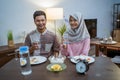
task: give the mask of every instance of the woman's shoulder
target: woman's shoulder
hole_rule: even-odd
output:
[[[82,42],[84,43],[85,42],[90,42],[90,38],[86,38],[81,41]]]
[[[90,42],[90,38],[86,38],[77,42],[74,42],[78,44],[79,43],[83,43]]]
[[[84,41],[86,41],[90,40],[90,38],[85,38]]]

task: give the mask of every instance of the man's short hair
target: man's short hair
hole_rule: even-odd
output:
[[[34,21],[36,17],[37,16],[44,15],[46,20],[46,13],[44,11],[38,10],[40,11],[35,11],[33,15]]]

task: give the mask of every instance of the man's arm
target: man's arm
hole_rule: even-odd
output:
[[[31,40],[29,34],[28,34],[25,39],[25,45],[28,46],[29,46],[29,50],[30,54],[32,54],[34,50],[34,48],[32,46]]]

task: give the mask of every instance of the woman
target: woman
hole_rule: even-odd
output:
[[[81,14],[79,13],[74,13],[76,14],[71,14],[69,17],[69,25],[66,30],[66,31],[63,36],[63,38],[64,42],[63,40],[62,54],[68,56],[72,56],[85,55],[87,56],[89,52],[90,46],[90,36],[87,29],[83,18]]]

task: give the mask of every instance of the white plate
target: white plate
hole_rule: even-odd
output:
[[[110,60],[115,63],[120,64],[120,56],[115,56],[115,57]]]
[[[89,64],[95,62],[95,59],[93,57],[82,55],[78,56],[75,56],[71,58],[70,59],[71,62],[75,63],[79,62],[75,60],[78,59],[84,60],[84,59],[88,61]]]
[[[30,64],[33,65],[42,63],[48,60],[47,59],[47,58],[43,56],[33,56],[31,57],[30,58]]]
[[[108,42],[100,41],[100,43],[105,44],[116,44],[117,42],[116,41]]]

